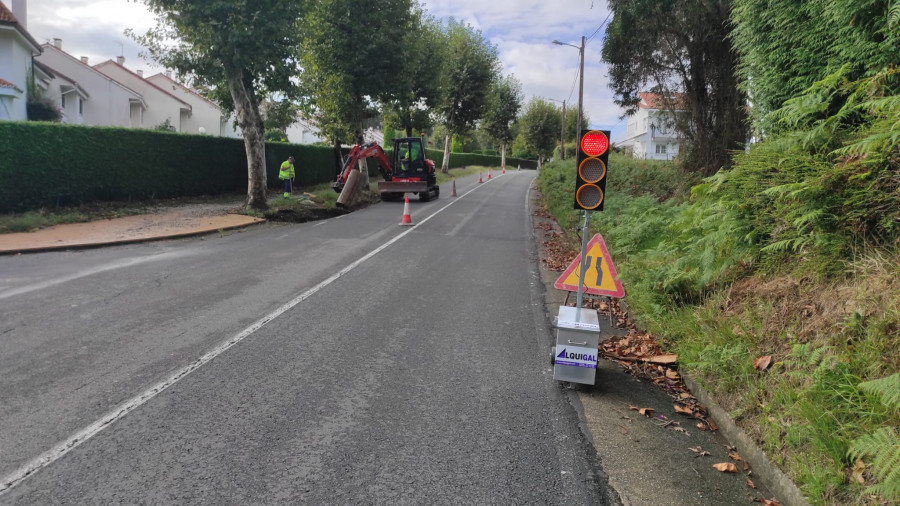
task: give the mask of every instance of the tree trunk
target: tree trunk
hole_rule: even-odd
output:
[[[409,125],[407,125],[405,129],[407,138],[408,137],[412,137],[412,128],[411,124]]]
[[[444,154],[442,162],[441,173],[448,174],[449,170],[449,166],[451,146],[451,141],[449,133],[445,138]]]
[[[505,169],[506,161],[506,142],[502,142],[501,145],[501,165],[503,169]]]
[[[245,206],[263,210],[268,208],[266,196],[267,184],[265,153],[264,123],[259,112],[254,91],[252,87],[252,80],[246,77],[242,69],[226,68],[226,80],[234,103],[237,120],[242,132],[247,157],[248,171],[248,192]]]
[[[333,141],[333,150],[335,169],[335,173],[336,175],[335,180],[337,180],[337,175],[339,175],[343,168],[343,158],[341,150],[341,143],[339,138],[335,137]]]

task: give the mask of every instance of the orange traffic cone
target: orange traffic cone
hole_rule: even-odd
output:
[[[405,200],[403,214],[402,219],[400,225],[403,226],[410,226],[414,225],[411,219],[410,211],[409,206],[409,199],[408,195],[405,195]]]
[[[478,183],[483,183],[482,174],[480,171],[479,175],[479,179]]]
[[[489,169],[488,174],[488,179],[490,180],[492,178],[491,173],[491,169]]]
[[[452,189],[451,196],[453,197],[457,197],[457,191],[456,189],[455,178],[452,182]]]
[[[505,166],[503,166],[502,169],[502,174],[506,175],[505,174],[506,172],[505,170]]]

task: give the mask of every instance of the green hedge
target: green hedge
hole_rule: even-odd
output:
[[[45,206],[75,205],[93,201],[136,200],[247,191],[247,165],[243,140],[149,130],[33,122],[0,122],[0,212],[24,211]],[[280,143],[266,143],[267,181],[271,188],[280,185],[277,177],[280,164],[290,156],[294,155],[298,184],[304,186],[333,181],[336,171],[331,147]],[[500,157],[478,154],[454,153],[451,157],[451,168],[474,165],[500,167]],[[507,158],[508,167],[536,168],[533,161]],[[427,149],[427,156],[441,166],[443,151]],[[378,174],[377,161],[368,159],[370,175]]]
[[[30,122],[1,122],[0,127],[0,211],[7,212],[28,210],[44,206],[71,205],[94,201],[145,199],[247,191],[247,169],[245,149],[241,139],[171,133],[161,131]],[[296,156],[299,184],[314,184],[330,181],[333,174],[332,152],[328,147],[272,143],[266,147],[268,184],[277,186],[278,166],[290,155]]]

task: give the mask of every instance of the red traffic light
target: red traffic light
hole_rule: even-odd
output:
[[[606,152],[609,147],[609,140],[605,134],[600,131],[595,130],[587,132],[582,138],[581,143],[581,150],[587,155],[592,157],[599,156]]]

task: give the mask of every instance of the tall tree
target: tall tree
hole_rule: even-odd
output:
[[[607,30],[602,59],[609,63],[610,85],[616,96],[616,101],[630,113],[635,112],[640,101],[639,93],[652,86],[660,91],[677,129],[687,140],[685,165],[709,175],[729,163],[729,151],[743,147],[747,137],[745,94],[739,89],[735,70],[737,59],[729,35],[730,0],[609,0],[613,18]]]
[[[444,156],[441,170],[446,174],[449,170],[450,148],[450,137],[455,134],[462,134],[472,129],[477,121],[483,116],[491,84],[499,72],[500,64],[496,48],[485,39],[481,32],[466,24],[451,19],[446,28],[447,61],[444,66],[441,78],[443,94],[438,110],[448,131],[444,149]]]
[[[519,121],[522,137],[526,148],[530,151],[538,154],[539,162],[550,158],[557,144],[561,127],[561,110],[551,103],[543,99],[535,97],[528,103],[522,116]]]
[[[294,56],[298,33],[296,23],[303,13],[305,3],[290,0],[142,0],[157,17],[157,26],[143,35],[130,34],[147,49],[153,59],[197,83],[228,92],[227,97],[234,109],[242,132],[248,163],[248,194],[246,205],[259,209],[266,208],[266,171],[264,141],[264,123],[259,110],[259,94],[262,90],[292,92],[296,85],[291,79],[299,74]]]
[[[397,99],[403,91],[402,81],[406,76],[398,75],[397,70],[402,68],[409,52],[404,43],[404,38],[411,25],[411,0],[312,0],[309,13],[304,22],[301,63],[310,76],[304,82],[305,93],[311,98],[312,111],[324,136],[333,140],[337,162],[340,158],[341,139],[361,143],[366,122],[377,116],[376,102],[389,102]]]
[[[494,141],[501,143],[501,163],[505,168],[506,153],[508,144],[513,140],[512,124],[515,120],[522,105],[522,95],[521,84],[511,73],[506,78],[495,80],[489,96],[488,105],[482,125]]]
[[[436,106],[440,97],[440,82],[437,77],[445,59],[445,49],[442,28],[439,22],[427,15],[420,5],[414,4],[412,9],[411,26],[405,33],[403,44],[407,51],[400,71],[395,73],[400,88],[396,97],[384,104],[385,128],[397,128],[405,131],[407,137],[412,136],[414,132],[423,132],[432,126],[431,112]]]

